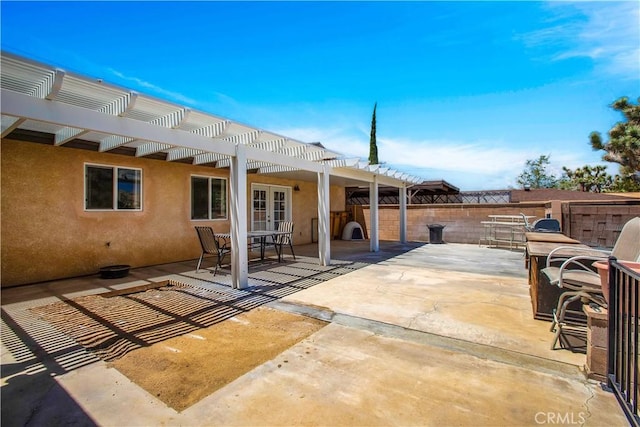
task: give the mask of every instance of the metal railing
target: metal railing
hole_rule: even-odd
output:
[[[640,415],[638,405],[640,399],[638,350],[639,336],[639,314],[640,272],[633,270],[622,262],[618,262],[615,257],[610,257],[609,262],[609,292],[608,315],[608,332],[609,336],[608,351],[607,385],[611,388],[631,425],[640,427]]]

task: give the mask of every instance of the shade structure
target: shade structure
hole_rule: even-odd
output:
[[[319,206],[319,224],[329,224],[328,186],[336,179],[351,182],[374,183],[403,189],[422,180],[404,173],[342,156],[318,143],[309,143],[154,97],[96,79],[2,51],[0,58],[1,136],[19,140],[39,140],[56,146],[90,148],[100,152],[126,154],[172,162],[179,162],[229,169],[232,225],[232,240],[242,242],[247,233],[246,172],[287,177],[304,176],[307,180],[317,182],[322,202]],[[239,267],[233,269],[234,283],[238,288],[246,284],[246,254],[237,251],[232,262]],[[321,262],[329,263],[329,241],[322,245]],[[319,239],[329,240],[329,233],[320,230]]]

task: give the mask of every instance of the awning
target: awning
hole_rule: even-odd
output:
[[[381,185],[400,187],[420,182],[419,178],[407,174],[354,159],[347,159],[317,143],[305,143],[298,140],[207,113],[198,111],[85,76],[69,72],[2,51],[0,73],[2,94],[1,113],[2,137],[9,136],[24,140],[36,135],[48,135],[56,146],[85,146],[92,143],[101,152],[131,153],[136,156],[191,163],[195,165],[208,165],[219,168],[229,168],[238,144],[246,148],[247,161],[246,168],[257,174],[276,174],[287,177],[297,176],[294,172],[311,173],[307,178],[315,180],[315,175],[327,165],[331,177],[341,178],[347,182],[373,182],[374,174]]]

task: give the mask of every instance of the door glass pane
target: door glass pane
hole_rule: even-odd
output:
[[[273,210],[272,214],[273,218],[273,229],[276,230],[278,229],[280,222],[286,220],[286,192],[282,190],[272,190],[273,204]]]
[[[267,230],[267,190],[255,189],[253,192],[253,212],[252,223],[253,230]]]

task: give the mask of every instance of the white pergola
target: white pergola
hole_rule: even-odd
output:
[[[357,159],[346,159],[318,144],[303,143],[297,140],[148,96],[120,87],[11,54],[2,52],[0,59],[0,102],[2,139],[18,129],[53,135],[56,147],[77,140],[89,141],[98,144],[100,153],[124,147],[135,149],[136,157],[159,156],[167,161],[184,161],[191,158],[194,165],[208,164],[218,168],[230,168],[230,208],[232,251],[232,283],[235,288],[245,288],[248,282],[247,230],[247,170],[293,179],[317,180],[318,196],[318,242],[320,264],[330,264],[329,184],[344,185],[366,182],[370,185],[371,205],[370,250],[379,251],[378,222],[378,185],[397,187],[400,192],[400,240],[406,243],[406,188],[423,180],[394,170],[361,162]]]

